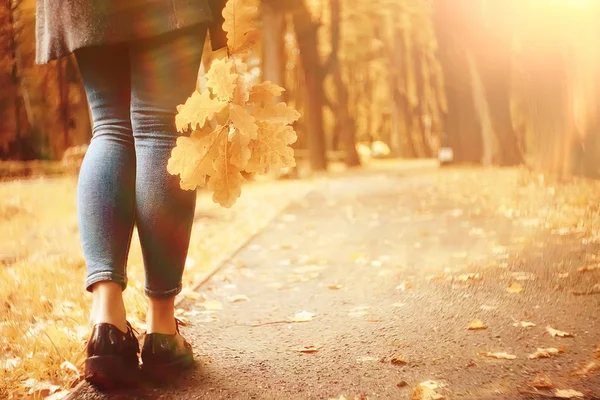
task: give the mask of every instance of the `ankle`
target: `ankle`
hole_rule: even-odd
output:
[[[150,302],[146,318],[147,329],[147,333],[175,334],[177,330],[174,313],[174,298],[167,299],[150,299]]]
[[[122,296],[122,291],[121,286],[113,282],[99,282],[93,286],[92,290],[93,298],[93,304],[90,316],[90,322],[92,326],[101,323],[108,323],[114,325],[123,332],[127,332],[126,316],[126,312]]]

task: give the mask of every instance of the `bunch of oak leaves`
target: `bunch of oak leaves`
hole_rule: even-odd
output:
[[[242,5],[242,0],[229,0],[223,12],[225,20],[223,27],[227,33],[228,57],[214,60],[206,75],[206,91],[195,91],[183,105],[178,106],[176,125],[179,132],[191,132],[190,137],[180,136],[169,160],[167,170],[171,175],[180,175],[180,187],[185,190],[192,190],[206,185],[213,194],[213,201],[224,207],[232,207],[241,194],[241,187],[244,180],[241,172],[263,174],[272,169],[295,166],[294,153],[290,145],[298,139],[292,125],[301,115],[284,103],[276,103],[275,99],[280,96],[284,89],[268,81],[258,84],[251,85],[244,75],[248,67],[241,61],[240,56],[248,52],[258,40],[259,34],[254,24],[256,8]]]

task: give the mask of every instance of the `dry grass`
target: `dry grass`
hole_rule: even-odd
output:
[[[89,334],[88,313],[91,296],[83,291],[85,265],[79,245],[75,204],[76,179],[72,178],[8,182],[0,185],[0,398],[21,398],[31,390],[22,384],[31,377],[39,382],[47,382],[69,389],[81,379],[79,373],[84,357],[84,344]],[[249,236],[261,228],[291,200],[302,195],[308,185],[297,181],[281,182],[258,182],[246,186],[242,197],[233,209],[227,210],[215,205],[205,192],[199,194],[196,216],[183,286],[188,288],[239,246]],[[135,234],[128,265],[129,287],[124,296],[130,319],[140,330],[144,330],[146,300],[143,294],[144,273],[140,249]],[[30,398],[43,398],[47,390],[34,391]]]

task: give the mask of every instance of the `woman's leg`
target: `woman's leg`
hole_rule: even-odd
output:
[[[126,264],[135,216],[135,182],[136,168],[134,144],[130,119],[130,99],[131,95],[129,51],[126,45],[85,48],[76,52],[76,57],[83,80],[93,120],[93,137],[81,167],[78,190],[78,210],[80,234],[87,270],[86,289],[94,294],[91,318],[93,324],[104,322],[111,323],[123,331],[127,331],[122,293],[127,284]]]
[[[131,115],[137,160],[136,195],[136,218],[146,271],[146,293],[151,300],[147,318],[148,333],[174,334],[176,330],[174,316],[174,298],[181,291],[182,276],[187,255],[195,207],[196,191],[182,191],[179,185],[179,177],[168,175],[167,164],[178,135],[175,125],[176,106],[182,104],[195,88],[206,34],[206,26],[196,26],[155,38],[131,44],[132,88]]]

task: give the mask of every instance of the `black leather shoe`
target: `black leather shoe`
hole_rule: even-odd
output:
[[[87,346],[87,358],[85,362],[85,379],[93,385],[105,390],[109,390],[134,386],[139,380],[139,344],[131,325],[127,323],[128,331],[125,333],[113,325],[106,322],[94,325],[91,337]]]
[[[159,381],[171,378],[176,373],[191,367],[194,363],[192,345],[182,338],[179,332],[179,321],[176,321],[177,327],[177,333],[172,335],[156,333],[147,334],[145,337],[141,355],[142,361],[142,372],[150,378]]]

